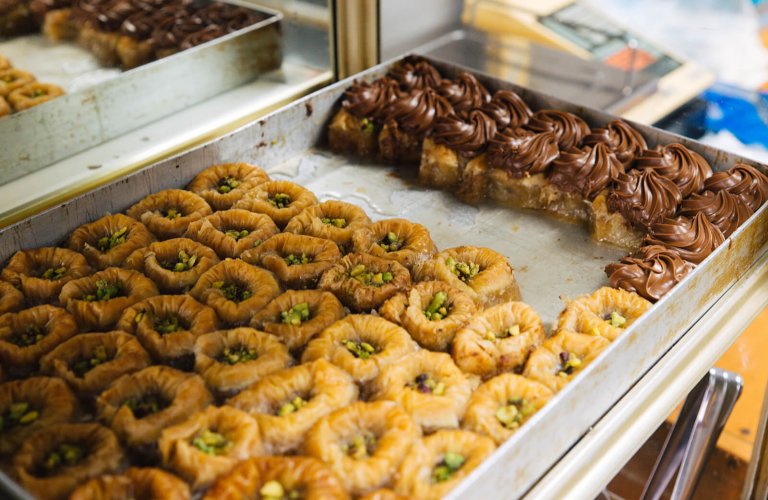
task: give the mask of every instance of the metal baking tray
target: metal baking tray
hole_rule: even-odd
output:
[[[118,69],[98,67],[90,53],[71,42],[48,42],[39,34],[0,42],[0,52],[9,57],[15,66],[33,73],[41,80],[61,85],[70,93],[28,110],[0,119],[0,136],[4,145],[0,150],[0,183],[7,182],[195,104],[249,82],[262,73],[280,67],[282,59],[281,13],[232,0],[228,1],[262,14],[264,19],[250,26],[203,44],[124,72]]]
[[[247,161],[264,167],[273,178],[294,180],[314,191],[321,200],[340,199],[361,205],[375,220],[399,215],[426,225],[439,248],[468,244],[491,247],[505,255],[514,268],[524,298],[550,326],[563,306],[559,296],[573,297],[606,284],[603,267],[626,251],[592,242],[585,227],[534,212],[489,206],[472,207],[461,203],[447,193],[419,188],[402,169],[332,154],[323,146],[326,126],[337,109],[340,98],[353,79],[373,79],[385,74],[397,60],[378,66],[330,86],[219,139],[139,171],[0,231],[0,263],[10,257],[17,249],[59,244],[74,228],[109,213],[121,211],[153,191],[185,186],[197,173],[216,162]],[[701,265],[630,328],[450,494],[450,498],[510,498],[524,495],[687,331],[716,300],[768,250],[768,206],[763,206]],[[534,109],[553,108],[576,112],[594,126],[608,123],[614,116],[478,74],[479,79],[491,89],[513,89]],[[751,161],[651,127],[634,124],[650,144],[680,142],[702,154],[719,171],[741,161],[761,167]],[[447,76],[454,75],[463,68],[431,60]]]

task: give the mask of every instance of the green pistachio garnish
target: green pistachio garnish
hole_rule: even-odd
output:
[[[367,286],[379,287],[393,280],[393,275],[390,271],[376,273],[367,270],[363,264],[359,264],[349,271],[349,276],[354,279]]]
[[[67,272],[67,268],[63,266],[56,268],[49,268],[44,271],[40,276],[43,280],[44,279],[52,281],[56,281],[61,279],[65,276]]]
[[[446,304],[447,298],[447,293],[443,291],[439,291],[433,297],[429,305],[424,311],[426,318],[433,321],[440,320],[446,317],[449,311]]]
[[[217,357],[217,361],[221,363],[227,363],[230,365],[234,365],[241,362],[245,362],[254,360],[258,358],[258,352],[254,349],[249,348],[245,346],[237,346],[239,347],[225,348],[221,354]]]
[[[362,131],[366,134],[372,134],[375,130],[375,126],[373,122],[367,118],[363,118],[361,121],[360,126]]]
[[[65,443],[61,444],[46,457],[43,467],[46,473],[51,474],[55,473],[62,467],[69,467],[77,465],[85,456],[85,451],[81,446]]]
[[[163,318],[157,318],[154,323],[155,331],[163,335],[168,334],[185,329],[183,325],[179,323],[179,319],[176,315]]]
[[[166,219],[173,220],[183,216],[183,214],[179,209],[175,208],[169,208],[164,212],[164,216]]]
[[[287,255],[284,259],[288,266],[299,265],[307,264],[312,262],[312,257],[308,256],[304,253],[301,253],[301,255],[291,254]]]
[[[304,302],[295,305],[287,311],[281,311],[282,322],[288,324],[295,326],[300,326],[305,321],[310,320],[310,309],[308,303]]]
[[[433,470],[432,478],[435,483],[443,482],[449,480],[453,475],[456,472],[462,467],[465,462],[464,455],[449,452],[444,455],[442,460],[437,464]]]
[[[388,232],[386,236],[379,242],[379,246],[384,250],[388,252],[392,252],[400,250],[404,244],[403,240],[398,239],[397,235],[393,232]]]
[[[226,176],[218,180],[217,187],[217,191],[222,194],[228,193],[233,189],[237,188],[240,184],[240,181],[235,178],[231,176]]]
[[[82,377],[93,368],[108,361],[109,357],[104,346],[97,346],[94,350],[90,358],[80,360],[74,363],[71,367],[71,369],[77,377]]]
[[[282,405],[278,410],[277,415],[280,416],[285,416],[294,413],[298,411],[308,403],[308,401],[299,396],[296,396],[290,401]]]
[[[620,313],[613,311],[615,312],[611,312],[610,317],[606,320],[612,327],[623,328],[627,321],[625,317],[623,317]]]
[[[233,229],[225,231],[225,235],[230,237],[236,240],[237,241],[246,237],[250,234],[250,231],[249,231],[245,229],[242,230]]]
[[[141,419],[145,417],[159,412],[169,406],[169,404],[164,398],[157,394],[147,394],[138,399],[129,399],[122,403],[131,410],[136,419]]]
[[[485,338],[488,340],[492,340],[503,339],[511,337],[515,337],[520,335],[520,326],[516,324],[497,332],[487,331],[485,334]]]
[[[458,262],[451,257],[448,257],[445,262],[451,272],[458,277],[461,281],[466,282],[470,281],[473,278],[480,272],[480,266],[475,263],[470,263]]]
[[[376,347],[366,342],[356,342],[352,340],[347,340],[342,342],[343,346],[356,357],[360,359],[368,359],[377,352]]]
[[[42,89],[37,88],[37,89],[34,90],[33,93],[32,97],[34,98],[44,96],[48,94]]]
[[[561,366],[557,374],[558,376],[565,377],[572,374],[581,367],[583,363],[582,359],[575,354],[567,351],[562,351],[559,355]]]
[[[271,480],[264,483],[264,484],[259,491],[259,498],[262,500],[299,500],[301,497],[301,493],[296,490],[292,490],[286,491],[282,484],[275,480]]]
[[[128,227],[126,226],[111,234],[103,237],[98,240],[96,245],[98,249],[102,252],[106,252],[114,247],[123,243],[126,241]]]
[[[108,282],[107,280],[101,279],[96,281],[96,289],[95,293],[84,295],[81,300],[87,302],[102,301],[106,301],[120,296],[120,284]]]
[[[234,283],[227,283],[223,281],[217,281],[212,283],[212,287],[221,290],[224,295],[228,300],[239,303],[248,299],[252,296],[252,292],[246,288]]]
[[[192,445],[208,455],[221,455],[226,453],[232,444],[224,435],[209,430],[205,430],[192,440]]]
[[[514,398],[499,407],[495,413],[495,416],[502,426],[508,429],[517,429],[530,416],[535,412],[535,407],[533,403],[524,398]]]
[[[31,424],[39,418],[39,414],[38,411],[31,409],[29,404],[25,402],[12,403],[7,411],[0,415],[0,433],[7,431],[19,426],[23,426]]]
[[[346,219],[342,218],[322,218],[321,221],[324,224],[333,226],[337,228],[344,228],[348,225]]]
[[[368,431],[364,431],[353,436],[352,440],[342,445],[342,450],[349,456],[357,460],[364,459],[370,456],[374,453],[376,445],[376,436],[372,433]]]
[[[432,374],[422,373],[417,376],[414,381],[407,384],[406,386],[421,393],[440,396],[445,394],[446,387],[444,383],[439,381],[432,376]]]
[[[292,203],[292,199],[288,194],[282,193],[278,193],[268,198],[269,203],[277,208],[282,209],[288,207]]]
[[[8,340],[11,343],[19,347],[28,347],[36,344],[42,340],[46,336],[46,331],[38,326],[33,324],[29,324],[24,327],[23,331],[13,333]]]
[[[195,255],[189,256],[184,250],[180,250],[177,256],[177,261],[164,261],[160,263],[163,268],[176,272],[181,272],[188,271],[196,265],[197,261],[197,256]]]

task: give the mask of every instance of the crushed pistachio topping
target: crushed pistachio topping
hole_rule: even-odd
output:
[[[375,130],[375,126],[373,122],[367,118],[363,118],[361,121],[360,126],[361,130],[366,134],[372,134]]]
[[[38,88],[34,89],[32,96],[34,98],[48,95],[46,91],[42,89]]]
[[[154,330],[163,335],[172,333],[177,331],[184,330],[184,326],[180,322],[178,316],[172,315],[174,316],[170,316],[162,318],[156,318],[154,324]]]
[[[286,311],[282,311],[281,314],[282,322],[288,324],[295,326],[300,326],[305,321],[310,320],[310,309],[307,302],[303,302],[295,305]]]
[[[394,232],[388,232],[383,239],[379,242],[379,246],[384,250],[388,252],[392,252],[400,250],[404,245],[404,241],[398,238]]]
[[[606,320],[612,327],[623,328],[627,321],[625,317],[624,317],[618,312],[615,311],[610,313]]]
[[[500,331],[486,331],[485,336],[486,340],[493,340],[510,338],[519,336],[521,332],[519,324],[515,324],[504,329]]]
[[[342,449],[348,456],[357,460],[364,459],[370,456],[374,453],[376,445],[376,435],[369,431],[362,431],[362,432],[353,436],[351,440],[342,445]]]
[[[221,290],[224,295],[228,300],[239,303],[248,299],[252,296],[252,292],[246,288],[234,283],[229,283],[222,281],[217,281],[212,283],[213,288]]]
[[[126,400],[123,404],[131,410],[136,419],[141,419],[145,417],[159,412],[169,406],[169,403],[161,396],[157,394],[147,394],[138,399],[133,398]]]
[[[535,412],[535,407],[532,402],[524,398],[512,398],[505,404],[500,405],[495,413],[495,417],[501,424],[504,427],[511,430],[516,429],[530,416]]]
[[[433,297],[428,306],[424,311],[424,313],[427,319],[432,321],[441,320],[447,316],[449,311],[446,302],[448,297],[446,292],[442,291],[438,291]]]
[[[179,250],[176,261],[164,261],[160,263],[163,268],[176,272],[183,272],[189,270],[197,264],[197,256],[195,255],[190,256],[183,250]]]
[[[362,264],[358,264],[348,272],[350,277],[367,286],[379,287],[392,281],[393,277],[392,273],[388,271],[375,273],[366,269],[366,267]]]
[[[232,445],[232,442],[228,440],[225,436],[219,433],[206,429],[195,437],[192,441],[192,445],[204,453],[211,455],[221,455],[226,453]]]
[[[365,360],[376,354],[377,350],[375,346],[367,342],[358,342],[351,340],[346,340],[342,342],[342,345],[357,358]]]
[[[39,411],[33,410],[27,402],[20,402],[11,404],[7,411],[0,415],[0,433],[11,430],[16,427],[28,425],[39,419]]]
[[[572,374],[581,367],[583,363],[582,359],[575,354],[567,351],[564,351],[559,354],[561,364],[558,372],[558,376],[565,377]]]
[[[126,226],[113,233],[107,236],[101,237],[97,242],[97,248],[102,252],[106,252],[119,245],[126,241],[128,227]]]
[[[216,188],[219,193],[224,194],[228,193],[239,186],[241,182],[237,179],[231,176],[226,176],[219,179],[218,183]]]
[[[13,75],[4,75],[1,80],[7,83],[10,83],[16,80],[16,77]]]
[[[97,346],[94,350],[90,358],[78,360],[70,367],[77,377],[82,377],[92,369],[95,367],[108,361],[109,357],[104,346]]]
[[[11,343],[19,347],[28,347],[36,344],[42,340],[46,336],[46,331],[37,325],[29,324],[24,327],[22,331],[17,331],[12,334],[8,340]]]
[[[177,218],[184,216],[183,215],[182,211],[177,208],[174,207],[166,209],[163,214],[164,218],[171,220],[173,220]]]
[[[62,279],[65,275],[66,277],[67,269],[65,266],[54,268],[49,268],[44,271],[40,276],[40,278],[52,281],[56,281]]]
[[[234,365],[238,363],[250,361],[254,360],[258,358],[258,352],[254,349],[242,345],[230,348],[229,347],[225,348],[217,358],[217,361],[221,363],[227,363],[230,365]]]
[[[325,217],[320,220],[324,224],[333,226],[337,228],[345,228],[348,224],[346,219],[342,218],[329,218]]]
[[[277,208],[282,209],[288,207],[292,203],[292,199],[288,194],[282,193],[278,193],[268,198],[269,203]]]
[[[451,257],[448,257],[445,262],[451,272],[458,277],[461,281],[466,282],[470,281],[473,278],[480,272],[480,266],[475,263],[466,263],[457,261]]]
[[[279,482],[275,480],[270,480],[263,484],[259,491],[259,498],[262,500],[297,500],[301,498],[301,493],[296,490],[290,490],[286,491],[285,487]]]
[[[407,384],[408,387],[421,393],[427,394],[431,394],[440,396],[445,394],[446,387],[444,383],[434,378],[432,374],[424,373],[420,373],[414,380],[414,381]]]
[[[84,295],[81,300],[87,302],[102,301],[106,301],[120,296],[120,283],[113,283],[103,279],[96,280],[96,288],[95,293]]]
[[[293,254],[292,253],[283,258],[288,266],[299,265],[307,264],[312,262],[313,260],[311,256],[307,256],[304,252],[299,255]]]
[[[285,416],[296,412],[308,404],[308,401],[299,396],[296,396],[291,400],[282,405],[278,410],[277,413],[278,416]]]
[[[433,470],[432,478],[434,483],[444,482],[450,479],[464,464],[466,460],[464,456],[460,454],[448,452],[444,455],[442,460],[437,464]]]
[[[235,229],[225,230],[225,235],[237,241],[241,239],[246,238],[251,232],[245,229],[239,230]]]
[[[81,462],[85,456],[85,450],[80,446],[68,443],[64,443],[59,445],[49,454],[42,465],[45,472],[49,474],[55,473],[61,468],[74,466]]]

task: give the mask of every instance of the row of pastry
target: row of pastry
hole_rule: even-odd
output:
[[[36,81],[35,76],[30,73],[14,67],[8,59],[0,54],[0,117],[25,110],[51,100],[64,94],[64,90],[55,85]]]

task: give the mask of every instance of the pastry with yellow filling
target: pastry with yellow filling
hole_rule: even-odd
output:
[[[226,163],[212,166],[207,168],[197,175],[186,188],[200,196],[215,210],[228,210],[250,190],[270,179],[265,171],[258,167],[246,163],[238,162],[236,163]]]
[[[186,237],[199,242],[213,249],[222,258],[239,256],[244,253],[257,247],[280,231],[269,216],[240,209],[229,209],[214,213],[190,224],[186,232]]]
[[[191,192],[178,189],[169,189],[151,194],[132,206],[126,211],[127,215],[143,223],[154,235],[160,239],[178,238],[184,234],[191,223],[211,214],[211,208],[203,198]]]
[[[562,330],[548,339],[531,354],[526,364],[523,376],[541,383],[556,392],[560,390],[601,353],[611,343],[601,336],[585,335]]]
[[[239,201],[233,207],[264,214],[270,217],[278,227],[283,228],[287,225],[290,219],[306,208],[317,203],[317,199],[312,192],[297,184],[282,180],[264,182],[250,191]]]
[[[378,257],[395,260],[410,270],[420,263],[430,258],[438,251],[431,238],[428,230],[423,226],[404,219],[385,219],[371,225],[372,237],[367,235],[362,231],[357,232],[354,239],[355,251],[361,253],[367,253]]]
[[[155,282],[160,290],[165,293],[185,293],[194,285],[202,274],[219,262],[219,258],[211,248],[187,238],[176,238],[159,242],[152,243],[148,246],[134,251],[125,261],[123,267],[135,270],[144,274]]]
[[[187,484],[172,474],[157,468],[142,468],[132,467],[120,474],[111,474],[103,475],[82,484],[70,495],[69,500],[102,500],[125,499],[180,500],[191,500],[191,493]]]
[[[9,283],[4,281],[0,281],[0,314],[20,310],[24,305],[24,294],[15,287]]]
[[[558,319],[557,329],[590,335],[595,335],[603,337],[610,341],[614,340],[627,328],[638,319],[651,307],[651,303],[633,292],[609,287],[602,287],[589,296],[585,295],[569,302]]]
[[[353,235],[371,226],[371,221],[363,209],[355,205],[341,201],[330,200],[318,204],[309,206],[289,221],[285,228],[285,232],[307,235],[330,240],[337,244],[342,254],[350,253],[353,247]]]
[[[46,304],[58,304],[59,295],[64,284],[74,279],[89,275],[92,271],[84,256],[74,251],[68,249],[51,247],[44,247],[28,250],[20,250],[13,255],[6,266],[2,271],[2,279],[12,284],[22,291],[27,302],[31,305]]]
[[[122,265],[127,257],[137,249],[145,247],[156,240],[146,226],[132,218],[121,214],[116,214],[103,217],[94,222],[82,225],[70,234],[67,247],[84,255],[92,267],[99,269]]]
[[[13,108],[15,112],[20,112],[61,96],[65,93],[61,87],[52,84],[36,82],[31,82],[10,92],[7,96],[7,101]]]

